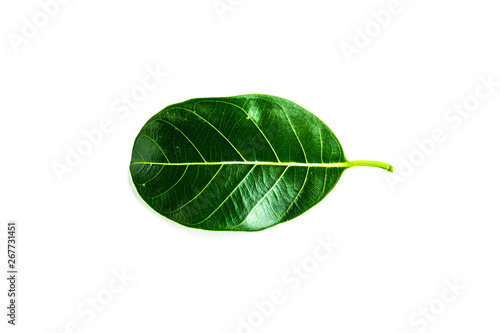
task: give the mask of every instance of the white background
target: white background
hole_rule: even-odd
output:
[[[22,36],[23,26],[42,10],[36,0],[21,0],[1,2],[0,121],[0,218],[3,237],[9,219],[19,222],[19,268],[18,327],[6,325],[7,281],[0,282],[1,332],[237,332],[242,321],[262,319],[254,303],[269,299],[272,290],[282,290],[286,300],[254,327],[240,328],[240,332],[493,332],[499,330],[500,292],[498,187],[500,86],[459,124],[444,120],[448,109],[474,95],[482,77],[500,81],[499,4],[490,0],[460,1],[401,0],[399,12],[348,60],[341,50],[342,43],[354,44],[358,29],[377,28],[370,12],[388,9],[389,1],[355,1],[233,0],[232,10],[220,16],[210,0],[173,1],[73,0],[62,6],[37,33],[14,48],[12,35]],[[128,168],[133,139],[147,119],[167,105],[196,97],[227,96],[259,92],[287,98],[310,110],[330,126],[343,145],[348,160],[370,159],[393,163],[401,181],[391,187],[386,171],[372,168],[356,168],[346,171],[335,189],[320,204],[293,221],[256,233],[217,233],[185,228],[156,214],[143,203],[130,184]],[[82,133],[97,128],[106,117],[115,125],[93,151],[59,181],[52,167],[55,162],[64,163],[68,147],[74,148],[86,138]],[[148,66],[170,73],[126,118],[112,111],[114,102],[129,93],[146,78]],[[338,240],[340,247],[317,265],[296,291],[284,278],[294,265],[313,264],[318,238]],[[93,296],[105,297],[114,272],[125,270],[133,279],[91,318],[77,313]],[[424,156],[414,141],[428,140],[439,127],[447,138]],[[442,292],[450,298],[447,280],[467,287],[448,303],[441,301]],[[419,163],[402,177],[400,160],[411,158]],[[425,320],[415,313],[430,306],[437,315]],[[6,270],[5,239],[0,237],[2,270]]]

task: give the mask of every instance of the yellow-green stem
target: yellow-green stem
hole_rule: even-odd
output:
[[[376,161],[358,160],[357,161],[353,161],[347,162],[348,166],[351,167],[361,166],[376,167],[381,168],[387,171],[392,172],[393,172],[393,166],[389,164],[381,162]]]

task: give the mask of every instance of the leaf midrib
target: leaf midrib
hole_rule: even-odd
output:
[[[202,165],[258,165],[277,166],[290,167],[288,166],[307,167],[323,167],[327,168],[329,167],[346,168],[352,166],[350,162],[323,163],[310,163],[288,162],[276,162],[254,161],[234,161],[212,162],[189,162],[173,163],[151,162],[134,162],[130,165],[151,165],[174,166],[179,166]]]

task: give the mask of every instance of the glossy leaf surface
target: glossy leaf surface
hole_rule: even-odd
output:
[[[392,169],[388,165],[378,162],[347,162],[339,142],[333,133],[321,120],[297,104],[281,98],[265,95],[243,95],[224,98],[199,98],[168,106],[150,119],[140,131],[134,144],[130,169],[133,182],[139,194],[149,206],[162,215],[185,226],[210,230],[241,231],[254,231],[261,230],[292,219],[303,213],[323,199],[334,187],[344,170],[355,165],[369,165]]]

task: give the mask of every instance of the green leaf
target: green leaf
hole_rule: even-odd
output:
[[[349,167],[361,165],[380,167],[392,172],[392,166],[381,162],[361,161],[347,161],[340,143],[330,129],[316,116],[293,102],[277,97],[265,95],[244,95],[224,98],[199,98],[168,106],[150,119],[143,127],[135,140],[130,167],[133,182],[139,194],[149,206],[162,215],[185,226],[210,230],[241,231],[255,231],[264,229],[295,218],[317,204],[333,189],[343,172]]]

